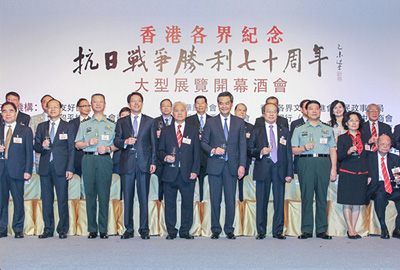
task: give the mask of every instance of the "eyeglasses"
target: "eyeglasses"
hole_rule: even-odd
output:
[[[370,109],[370,110],[367,111],[372,113],[373,112],[380,112],[380,110],[379,109],[375,109],[375,110]]]

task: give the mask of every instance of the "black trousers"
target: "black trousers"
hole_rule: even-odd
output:
[[[195,180],[184,179],[187,181],[184,181],[179,170],[178,175],[174,182],[163,182],[164,186],[165,206],[165,217],[166,225],[168,233],[176,235],[178,231],[175,226],[176,226],[177,216],[176,209],[177,211],[177,191],[179,190],[181,194],[181,225],[179,231],[180,235],[187,233],[188,234],[193,222],[193,205],[195,184]]]
[[[385,220],[385,214],[386,208],[390,199],[394,202],[397,212],[398,213],[395,222],[395,230],[400,229],[400,219],[399,215],[400,209],[400,189],[398,188],[394,188],[393,186],[392,193],[390,194],[385,191],[385,190],[383,181],[379,181],[378,184],[378,188],[375,195],[374,202],[375,211],[379,220],[381,227],[381,229],[387,229],[386,223]]]
[[[122,182],[124,187],[123,191],[124,197],[124,224],[127,232],[132,233],[134,232],[133,215],[133,207],[135,191],[135,182],[137,185],[137,191],[140,209],[140,223],[138,232],[141,234],[145,232],[149,233],[148,220],[148,200],[150,180],[149,173],[147,172],[142,172],[139,168],[138,164],[136,163],[134,170],[130,173],[122,175]]]
[[[279,234],[283,234],[284,220],[284,206],[285,184],[284,179],[280,179],[278,172],[278,165],[271,162],[267,176],[264,180],[256,180],[256,216],[257,232],[259,233],[266,234],[268,207],[271,185],[272,183],[273,198],[274,208],[273,225],[272,229],[273,235]]]
[[[237,179],[237,175],[233,175],[230,171],[228,162],[225,162],[223,170],[220,175],[208,175],[210,190],[211,212],[211,228],[212,232],[221,233],[222,229],[220,223],[220,208],[222,197],[222,189],[224,190],[225,206],[225,221],[224,230],[226,234],[235,232],[233,225],[235,214],[235,202]]]
[[[68,199],[68,182],[65,175],[57,175],[54,166],[53,162],[50,162],[49,167],[49,173],[46,175],[41,175],[40,178],[41,190],[42,206],[44,225],[44,231],[49,233],[53,233],[55,228],[53,203],[54,205],[54,186],[56,191],[59,217],[60,218],[57,227],[57,231],[58,233],[62,232],[67,233],[69,229],[69,222]]]
[[[24,220],[25,216],[24,207],[24,179],[16,179],[11,177],[7,169],[7,160],[1,160],[0,162],[4,162],[4,169],[2,174],[0,177],[0,233],[7,233],[8,217],[8,213],[9,195],[10,191],[13,199],[14,211],[12,225],[13,232],[23,232],[24,226]]]

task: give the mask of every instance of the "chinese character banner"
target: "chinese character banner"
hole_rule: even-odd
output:
[[[280,102],[280,114],[291,121],[300,117],[299,102],[306,98],[319,100],[323,106],[323,120],[329,120],[329,105],[334,99],[344,100],[348,110],[358,111],[365,116],[366,106],[370,103],[377,103],[382,109],[381,120],[392,125],[400,123],[400,115],[396,109],[400,95],[397,89],[400,81],[399,49],[400,37],[393,26],[400,25],[400,5],[395,1],[386,1],[384,6],[373,0],[343,2],[339,1],[274,1],[203,1],[199,2],[181,1],[65,1],[4,1],[0,2],[0,87],[2,95],[9,91],[18,91],[21,96],[20,110],[32,115],[41,113],[40,97],[48,93],[62,101],[64,117],[71,119],[77,115],[75,103],[81,97],[90,98],[91,94],[99,91],[107,97],[107,115],[116,118],[119,110],[126,105],[126,95],[136,90],[144,95],[144,113],[154,116],[159,115],[159,102],[165,98],[186,103],[189,115],[195,112],[193,101],[195,96],[204,94],[208,99],[208,111],[212,116],[218,113],[216,98],[219,93],[229,90],[235,97],[234,103],[244,103],[248,106],[247,120],[253,122],[260,114],[260,108],[268,96],[277,96]]]

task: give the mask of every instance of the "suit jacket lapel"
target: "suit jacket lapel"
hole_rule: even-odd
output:
[[[221,116],[219,113],[218,117],[219,119],[218,123],[217,128],[218,129],[220,134],[222,134],[222,137],[225,141],[225,136],[223,128],[224,122],[221,122]],[[229,131],[228,133],[228,141],[229,139]]]
[[[265,122],[263,122],[261,131],[262,137],[262,143],[266,143],[265,147],[268,147],[269,145],[268,136],[267,138],[266,129]],[[265,146],[262,146],[260,150],[264,147]]]
[[[172,134],[171,135],[175,144],[177,148],[178,149],[179,149],[179,145],[177,139],[177,130],[175,128],[175,124],[174,124],[171,129]]]
[[[144,114],[142,114],[142,115],[139,127],[139,131],[137,135],[138,139],[141,134],[142,128],[144,128],[144,124],[145,125],[147,120]],[[133,129],[133,126],[132,127]]]
[[[59,125],[57,129],[57,131],[53,140],[53,144],[54,143],[59,140],[59,134],[63,131],[64,127],[64,122],[61,118],[59,124]]]

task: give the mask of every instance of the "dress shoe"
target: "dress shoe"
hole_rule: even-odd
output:
[[[357,235],[352,236],[352,234],[351,236],[347,230],[347,235],[349,239],[354,239],[352,240],[357,239]]]
[[[193,236],[188,233],[182,233],[184,234],[180,234],[180,238],[188,239],[189,240],[194,239],[194,236]]]
[[[257,240],[260,240],[265,239],[266,235],[262,233],[259,233],[256,237]]]
[[[60,232],[59,235],[59,239],[66,239],[67,238],[67,234],[64,232]]]
[[[395,229],[393,232],[392,237],[397,238],[399,238],[400,240],[400,229]]]
[[[49,232],[45,231],[46,232],[42,232],[44,233],[40,235],[37,237],[40,239],[45,239],[50,237],[54,237],[53,236],[54,233]]]
[[[134,237],[134,233],[132,233],[134,232],[130,233],[126,231],[125,231],[123,235],[122,234],[121,239],[126,239],[133,238]]]
[[[0,238],[6,237],[9,235],[6,233],[0,233]]]
[[[141,239],[147,240],[150,239],[149,233],[147,232],[142,232],[141,235]]]
[[[166,238],[168,240],[172,240],[176,238],[176,234],[169,233]]]
[[[211,239],[219,239],[219,233],[217,232],[213,232],[211,236]]]
[[[232,240],[236,239],[236,237],[234,233],[232,232],[230,232],[227,234],[227,238]]]
[[[273,238],[281,239],[282,240],[286,239],[286,236],[285,236],[281,234],[276,234],[272,236],[274,237]]]
[[[298,239],[306,239],[314,237],[312,235],[312,234],[305,232],[303,232],[299,237],[298,235]]]
[[[356,236],[357,239],[361,239],[362,238],[358,233]]]
[[[24,238],[24,234],[21,232],[15,232],[15,238],[19,239]]]
[[[97,232],[90,232],[88,236],[89,239],[93,239],[97,238]]]
[[[108,233],[104,233],[100,232],[100,238],[103,239],[108,239],[109,237]]]
[[[319,238],[327,240],[331,240],[333,238],[325,233],[327,232],[323,232],[321,233],[317,233],[316,237]]]
[[[382,229],[381,234],[381,238],[384,239],[390,239],[390,236],[387,229]]]

